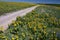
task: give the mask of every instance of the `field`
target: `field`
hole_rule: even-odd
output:
[[[44,4],[47,5],[53,6],[60,7],[60,4]]]
[[[3,40],[60,40],[60,35],[59,37],[60,29],[60,9],[57,9],[57,8],[53,6],[47,6],[49,5],[45,6],[40,6],[36,8],[36,9],[29,13],[25,16],[21,17],[18,16],[15,21],[13,20],[11,24],[10,23],[9,27],[5,33],[4,34],[1,30],[0,34],[1,32],[0,39]]]
[[[17,2],[0,2],[0,15],[4,15],[3,14],[11,12],[16,11],[29,7],[36,5],[31,3],[27,3],[19,2],[21,3]]]
[[[49,5],[47,6],[51,5],[50,6],[60,7],[60,4],[46,4],[42,3],[44,4],[40,3],[38,3],[36,4],[43,5]]]

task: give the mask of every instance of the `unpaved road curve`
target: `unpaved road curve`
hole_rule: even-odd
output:
[[[8,27],[8,23],[9,24],[13,21],[11,20],[16,20],[16,17],[19,16],[23,16],[35,9],[35,8],[39,6],[35,6],[21,10],[15,12],[9,13],[5,14],[7,15],[1,16],[0,17],[0,27],[3,27],[5,31]]]

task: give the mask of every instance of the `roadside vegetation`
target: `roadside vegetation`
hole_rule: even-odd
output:
[[[60,36],[58,35],[60,31],[59,32],[60,28],[60,10],[52,6],[40,6],[38,7],[34,10],[26,15],[27,16],[20,17],[18,16],[15,21],[11,21],[13,22],[9,25],[9,27],[5,33],[4,34],[1,30],[0,34],[1,32],[0,39],[3,40],[60,40]],[[57,29],[56,30],[56,28],[57,28]],[[57,32],[57,30],[58,30],[58,31]]]
[[[20,10],[26,8],[36,5],[32,3],[28,3],[16,2],[0,2],[0,15],[1,15],[11,12]]]

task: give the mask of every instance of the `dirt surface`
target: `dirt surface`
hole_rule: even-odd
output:
[[[21,10],[15,12],[9,13],[5,14],[7,15],[0,16],[0,29],[2,26],[3,30],[3,31],[7,29],[8,28],[8,24],[9,24],[13,21],[11,20],[16,20],[17,15],[18,16],[22,16],[21,17],[25,15],[33,10],[37,7],[39,6],[35,6]]]

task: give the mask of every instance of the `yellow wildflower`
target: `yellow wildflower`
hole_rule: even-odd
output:
[[[4,27],[2,26],[0,26],[0,31],[4,31]]]
[[[15,39],[18,40],[20,39]]]
[[[44,31],[44,34],[46,34],[46,31]]]
[[[2,38],[5,38],[5,36],[2,36]]]
[[[16,24],[15,22],[14,27],[18,25]]]
[[[19,21],[20,24],[23,22]]]
[[[33,39],[32,35],[30,38]]]
[[[25,37],[25,35],[26,34],[22,33],[22,36]]]
[[[42,24],[38,24],[38,28],[41,29],[43,27]]]
[[[16,24],[19,25],[18,21]]]
[[[32,18],[32,16],[29,17]]]
[[[56,33],[55,30],[54,33]]]
[[[12,40],[15,40],[14,36],[13,38],[12,36]]]
[[[18,35],[15,35],[17,39],[18,37],[19,39]]]
[[[37,27],[40,29],[43,27],[39,26]]]
[[[45,28],[48,26],[43,26]]]
[[[31,24],[29,23],[28,22],[28,27],[31,28]]]
[[[58,40],[56,37],[55,40]]]
[[[36,27],[34,27],[34,31],[36,31]]]

